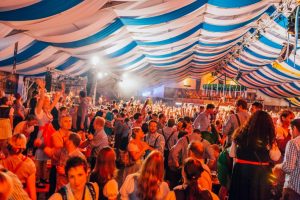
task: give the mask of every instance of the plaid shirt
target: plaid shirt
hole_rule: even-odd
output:
[[[298,136],[287,143],[284,159],[282,166],[283,171],[286,173],[285,179],[284,188],[288,188],[292,189],[299,194],[300,194],[300,136]]]
[[[152,134],[154,133],[148,133],[145,137],[145,141],[146,143],[162,153],[162,155],[164,155],[165,141],[164,137],[162,136],[164,135],[162,135],[157,132],[156,133]]]

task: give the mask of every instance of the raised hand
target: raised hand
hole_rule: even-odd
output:
[[[45,89],[45,81],[41,79],[37,79],[36,82],[36,84],[40,87],[38,88]]]
[[[65,91],[65,83],[63,81],[61,84],[61,90],[63,94]]]
[[[56,91],[58,92],[55,92],[54,96],[53,94],[54,99],[62,97],[61,96],[61,92],[60,91]]]

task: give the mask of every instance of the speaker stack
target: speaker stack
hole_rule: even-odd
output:
[[[52,75],[50,71],[47,71],[45,75],[45,83],[46,83],[45,87],[48,93],[49,92],[51,91],[52,83]]]

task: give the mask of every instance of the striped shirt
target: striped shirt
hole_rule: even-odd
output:
[[[300,194],[300,145],[300,136],[298,136],[287,143],[284,159],[282,166],[283,171],[286,173],[285,179],[284,188],[288,188],[292,189],[299,194]]]
[[[15,174],[3,168],[0,170],[1,171],[5,173],[11,178],[13,185],[12,192],[9,197],[8,199],[11,200],[30,200],[29,196],[23,188],[23,186],[21,182]]]

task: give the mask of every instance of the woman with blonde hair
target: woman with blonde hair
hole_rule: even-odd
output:
[[[26,156],[25,157],[22,153],[26,148],[27,140],[25,135],[23,134],[16,134],[12,136],[12,137],[9,141],[7,148],[9,153],[9,155],[7,158],[0,160],[0,164],[5,168],[17,175],[23,185],[24,188],[27,192],[29,196],[32,200],[36,200],[37,199],[36,192],[36,168],[34,163],[31,159]]]
[[[162,154],[158,151],[154,150],[156,151],[152,151],[143,163],[140,172],[133,174],[128,175],[125,180],[120,190],[122,200],[128,200],[126,199],[137,200],[161,200],[165,199],[169,191],[169,187],[167,183],[163,181],[164,169],[164,160]]]
[[[38,183],[37,187],[41,187],[41,188],[45,187],[44,183],[46,183],[47,175],[47,167],[46,163],[49,159],[47,155],[43,152],[43,147],[47,146],[51,146],[51,138],[52,134],[56,131],[52,125],[53,115],[52,117],[51,111],[58,102],[62,92],[56,92],[53,100],[51,104],[50,98],[46,93],[46,85],[45,81],[38,79],[36,82],[39,88],[39,98],[34,112],[38,122],[39,130],[36,141],[35,139],[34,144],[37,149],[35,155],[35,160],[37,168],[37,177]]]
[[[95,182],[98,184],[99,188],[99,196],[98,200],[113,200],[117,199],[118,191],[118,184],[115,179],[116,173],[117,172],[116,167],[116,156],[114,150],[110,147],[103,147],[98,154],[95,167],[90,176],[90,182]]]

